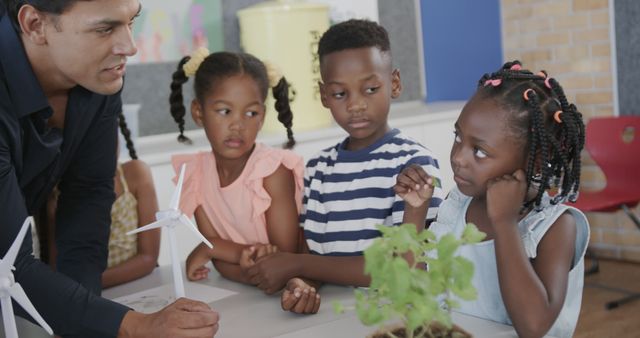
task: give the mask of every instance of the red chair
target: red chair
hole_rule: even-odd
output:
[[[606,178],[606,185],[604,189],[592,192],[586,191],[581,192],[577,201],[574,206],[579,209],[586,212],[613,212],[622,209],[640,230],[640,219],[629,209],[636,206],[640,201],[640,116],[626,116],[624,117],[616,117],[594,118],[590,119],[586,127],[586,147],[587,151],[603,172]],[[635,293],[625,290],[599,285],[592,285],[599,287],[628,294],[627,296],[607,303],[605,308],[610,309],[636,299],[640,299],[640,293]],[[593,273],[598,271],[597,258],[595,264],[591,269]]]

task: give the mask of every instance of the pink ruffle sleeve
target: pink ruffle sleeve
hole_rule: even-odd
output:
[[[181,154],[172,156],[172,164],[175,174],[173,181],[174,185],[177,184],[182,164],[186,164],[186,168],[184,178],[180,201],[179,205],[181,210],[186,216],[191,218],[197,207],[202,201],[200,189],[202,176],[201,171],[202,169],[200,163],[200,154]]]
[[[253,190],[253,213],[252,217],[257,224],[264,222],[264,214],[271,204],[271,197],[264,188],[263,182],[264,178],[271,175],[282,165],[286,168],[292,171],[295,184],[295,199],[298,212],[300,212],[302,207],[303,180],[304,162],[303,157],[289,150],[277,149],[266,146],[262,146],[254,162],[254,166],[250,172],[245,183],[249,189]]]

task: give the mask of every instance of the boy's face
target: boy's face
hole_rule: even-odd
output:
[[[363,47],[365,48],[349,49],[331,53],[324,56],[321,65],[322,82],[320,88],[321,100],[324,106],[330,110],[335,120],[350,136],[347,149],[356,150],[364,148],[372,144],[386,133],[389,128],[387,122],[391,98],[398,98],[402,90],[399,71],[391,68],[391,58],[389,54],[381,51],[376,47]]]

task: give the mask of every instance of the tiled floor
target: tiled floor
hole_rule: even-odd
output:
[[[586,276],[581,313],[574,337],[583,338],[628,337],[640,338],[640,298],[614,309],[606,310],[605,303],[623,297],[624,294],[592,286],[598,284],[640,292],[640,264],[600,260],[600,272]],[[587,261],[587,267],[591,263]]]

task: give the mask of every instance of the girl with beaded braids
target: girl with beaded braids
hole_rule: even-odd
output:
[[[241,53],[219,52],[211,54],[204,49],[199,49],[190,57],[183,58],[173,76],[170,101],[172,114],[180,128],[179,142],[189,142],[183,131],[185,111],[181,88],[187,77],[194,76],[195,99],[191,103],[191,114],[197,125],[203,127],[212,151],[173,156],[172,161],[177,174],[186,162],[182,197],[180,209],[189,216],[194,213],[199,230],[214,245],[213,250],[199,244],[187,257],[187,277],[191,280],[199,280],[207,277],[209,270],[206,265],[210,260],[222,276],[235,281],[251,284],[246,271],[259,258],[277,251],[295,252],[298,247],[299,230],[298,215],[301,208],[304,163],[300,156],[289,150],[272,148],[256,141],[257,134],[262,126],[265,115],[265,104],[268,88],[272,87],[280,120],[287,129],[288,138],[287,149],[294,145],[291,126],[292,117],[288,102],[288,86],[285,79],[252,55]]]
[[[461,247],[460,254],[475,264],[473,282],[479,294],[476,301],[461,301],[461,312],[514,326],[520,337],[539,337],[548,334],[559,337],[571,337],[576,326],[581,304],[584,268],[583,259],[589,236],[589,227],[585,216],[578,210],[562,203],[577,199],[580,171],[580,155],[584,142],[584,128],[581,115],[575,105],[569,103],[559,83],[544,72],[533,73],[522,68],[520,61],[508,62],[497,72],[485,75],[480,79],[477,91],[464,107],[455,124],[455,138],[450,157],[456,185],[440,206],[438,217],[431,227],[438,237],[450,232],[460,235],[467,221],[473,223],[487,235],[484,242]]]

